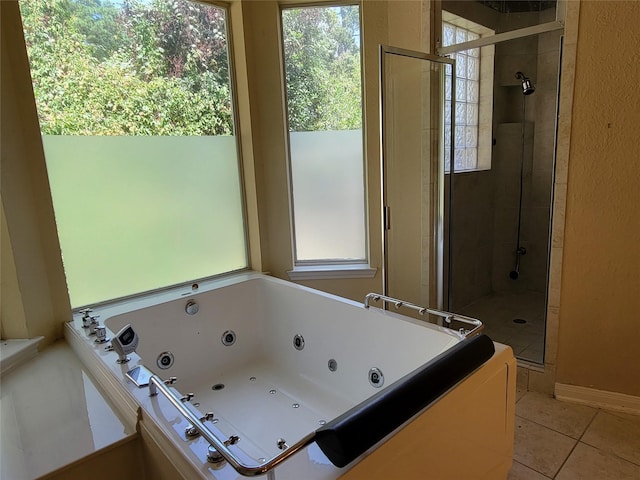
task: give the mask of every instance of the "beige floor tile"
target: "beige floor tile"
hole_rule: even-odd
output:
[[[527,392],[526,388],[522,388],[518,386],[516,386],[516,402],[518,402],[525,396]]]
[[[552,478],[560,468],[570,453],[577,441],[567,436],[520,417],[516,417],[515,428],[514,460],[534,470]]]
[[[569,458],[556,477],[556,480],[634,480],[640,478],[640,466],[634,464],[602,450],[597,449],[580,442],[576,447]]]
[[[640,465],[640,416],[627,415],[620,413],[611,413],[601,409],[585,433],[581,441],[587,444],[614,454],[637,465]]]
[[[598,411],[597,409],[591,407],[563,402],[554,399],[550,396],[545,394],[534,392],[529,392],[518,402],[516,412],[519,416],[535,422],[556,431],[571,437],[577,439],[583,434]]]
[[[533,470],[526,466],[514,461],[511,469],[507,478],[507,480],[546,480],[549,478]]]

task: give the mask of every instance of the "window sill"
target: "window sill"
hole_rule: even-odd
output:
[[[346,264],[338,265],[335,264],[331,265],[297,266],[287,272],[289,279],[294,281],[299,280],[332,279],[363,278],[372,278],[376,275],[377,268],[372,268],[367,264]]]

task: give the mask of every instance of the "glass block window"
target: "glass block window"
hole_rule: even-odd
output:
[[[450,68],[446,71],[445,80],[445,171],[450,172],[450,147],[452,140],[454,144],[454,171],[476,170],[478,163],[478,146],[480,82],[480,49],[476,48],[455,53],[451,55],[456,61],[455,110],[455,128],[452,132],[450,112],[452,99],[452,77]],[[464,28],[443,21],[443,30],[444,46],[447,46],[477,39],[480,35]]]

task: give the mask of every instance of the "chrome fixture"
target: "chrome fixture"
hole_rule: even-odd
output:
[[[99,315],[94,315],[96,316],[90,316],[89,327],[89,331],[88,335],[91,336],[96,335],[96,329],[99,325],[99,320],[98,322]]]
[[[522,90],[523,95],[529,95],[535,92],[535,88],[533,84],[529,78],[525,76],[522,72],[518,71],[515,75],[516,79],[521,80],[521,84]]]
[[[92,318],[90,314],[93,310],[90,308],[86,308],[82,310],[79,312],[83,314],[82,319],[82,327],[85,328],[89,328],[91,322],[91,318]]]
[[[180,397],[180,401],[184,403],[188,402],[196,395],[193,393],[187,393],[187,394]]]
[[[237,444],[240,439],[237,435],[232,435],[224,441],[220,440],[203,422],[209,420],[213,423],[214,419],[207,418],[207,416],[200,418],[190,409],[186,407],[178,396],[165,385],[176,381],[174,376],[172,381],[164,381],[156,375],[152,375],[149,380],[149,396],[155,396],[161,392],[173,406],[202,436],[220,456],[230,464],[240,475],[253,476],[267,474],[267,479],[274,478],[273,469],[288,458],[312,443],[315,438],[315,432],[307,435],[290,447],[284,442],[285,449],[267,461],[256,464],[247,464],[233,453],[228,447]]]
[[[525,96],[534,93],[535,89],[530,79],[521,72],[517,71],[515,75],[517,79],[521,80],[522,84],[522,91],[523,95],[522,100],[521,129],[521,150],[520,163],[519,194],[518,217],[517,227],[515,259],[515,268],[509,273],[509,277],[513,280],[517,280],[519,276],[520,261],[521,257],[526,254],[526,249],[520,244],[522,217],[523,194],[524,172],[525,133],[525,115],[526,111]]]
[[[483,323],[479,320],[474,318],[439,310],[432,309],[376,293],[370,293],[365,296],[364,304],[364,308],[370,308],[370,302],[373,301],[375,302],[382,301],[383,305],[388,304],[394,305],[396,309],[403,307],[418,311],[419,315],[430,314],[442,318],[442,321],[448,325],[444,327],[452,332],[462,339],[471,337],[481,333],[484,327]],[[450,327],[453,321],[459,322],[474,327],[470,330],[463,328],[456,330]]]
[[[281,438],[279,439],[278,439],[276,443],[278,448],[281,450],[285,450],[289,447],[285,440],[286,439]]]
[[[116,334],[111,343],[112,348],[119,356],[117,363],[123,364],[128,362],[130,359],[127,355],[134,352],[137,348],[139,339],[137,334],[130,325],[126,325]]]
[[[149,378],[154,374],[143,365],[138,365],[126,373],[126,377],[130,379],[134,384],[140,388],[147,386],[149,383]]]
[[[157,383],[158,382],[154,383],[150,380],[154,377],[156,378],[160,378],[153,375],[149,378],[148,387],[149,385],[149,396],[157,396],[158,392],[157,387]],[[172,385],[177,382],[177,378],[174,376],[170,377],[169,378],[169,379],[162,381],[163,385]]]
[[[208,463],[219,464],[225,461],[224,457],[211,444],[208,448],[207,459]]]
[[[111,340],[107,337],[106,328],[105,326],[99,326],[99,325],[95,327],[95,334],[96,336],[95,343],[103,344]]]

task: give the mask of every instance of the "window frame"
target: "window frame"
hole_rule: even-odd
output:
[[[370,253],[367,173],[366,122],[364,60],[364,45],[362,7],[359,1],[350,2],[311,2],[307,3],[295,2],[290,3],[286,2],[279,4],[278,24],[280,48],[283,103],[283,113],[285,129],[285,140],[289,202],[290,232],[293,269],[286,272],[291,280],[303,280],[328,278],[371,278],[376,274],[376,269],[369,266]],[[295,218],[295,208],[293,190],[293,179],[288,100],[286,80],[285,47],[283,13],[287,10],[310,8],[331,8],[357,6],[360,31],[360,39],[359,60],[360,70],[361,132],[362,154],[363,209],[364,259],[343,259],[335,258],[298,260]]]
[[[75,313],[88,307],[98,307],[165,293],[188,288],[195,293],[199,287],[206,286],[219,279],[251,270],[252,261],[249,232],[248,213],[242,144],[242,136],[240,124],[240,112],[238,96],[238,89],[232,20],[231,4],[223,1],[209,0],[184,0],[185,2],[198,4],[219,9],[224,11],[225,38],[227,45],[228,79],[231,113],[232,134],[236,149],[236,162],[237,178],[240,198],[239,205],[239,211],[242,216],[243,241],[244,267],[169,284],[111,298],[107,298],[75,306],[71,304],[71,311]],[[37,116],[39,138],[42,143],[42,131],[39,120]],[[57,220],[54,213],[53,218],[58,232]],[[46,153],[43,148],[43,159],[46,163]],[[28,68],[31,72],[31,62],[27,60]],[[33,80],[30,81],[30,88],[34,89]],[[34,93],[35,106],[37,110],[37,100]],[[22,27],[22,11],[19,12]],[[60,246],[60,254],[62,259],[62,246]],[[24,39],[24,27],[21,33]],[[69,274],[64,270],[65,277]]]

